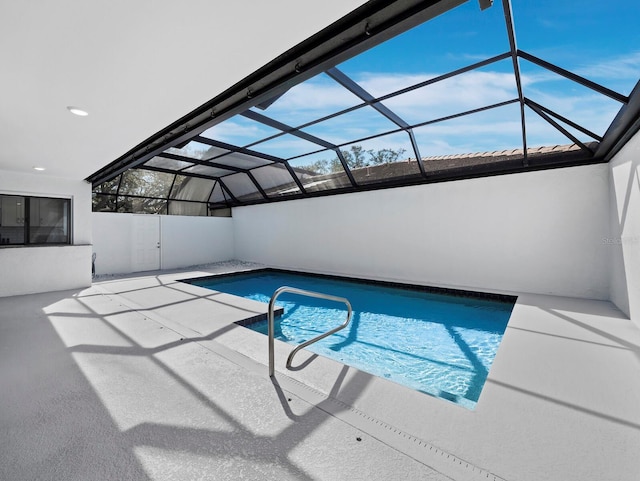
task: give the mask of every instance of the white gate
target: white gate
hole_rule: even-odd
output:
[[[132,267],[134,272],[156,270],[160,270],[160,220],[159,216],[149,215],[134,215],[132,234]]]

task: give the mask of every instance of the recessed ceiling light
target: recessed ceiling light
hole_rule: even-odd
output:
[[[33,169],[37,171],[44,171],[45,169],[44,167],[36,166],[34,166]]]
[[[71,106],[67,106],[67,110],[73,114],[79,116],[86,116],[90,115],[85,111],[77,107]]]

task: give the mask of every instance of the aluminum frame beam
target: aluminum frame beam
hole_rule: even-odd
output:
[[[523,158],[523,165],[528,165],[527,152],[526,119],[525,108],[525,100],[522,85],[520,69],[518,58],[518,53],[514,22],[512,13],[511,0],[502,0],[506,26],[510,49],[510,54],[512,61],[518,96],[520,107],[521,126],[522,132]]]
[[[424,177],[426,174],[415,136],[408,123],[379,101],[352,79],[337,68],[333,67],[325,72],[338,83],[351,92],[388,119],[406,132],[409,136],[413,151],[421,173]]]

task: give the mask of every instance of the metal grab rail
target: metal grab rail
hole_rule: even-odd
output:
[[[348,309],[347,320],[341,325],[299,345],[292,350],[287,359],[286,367],[290,368],[294,355],[301,349],[334,333],[346,327],[350,322],[352,315],[352,308],[350,302],[344,298],[306,290],[285,286],[277,289],[271,297],[268,308],[268,336],[269,358],[269,376],[274,377],[274,308],[275,302],[279,295],[286,292],[305,296],[325,299],[345,303]]]

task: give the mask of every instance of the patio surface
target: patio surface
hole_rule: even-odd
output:
[[[232,323],[266,311],[266,305],[182,283],[176,280],[253,267],[247,264],[225,263],[192,270],[146,273],[138,276],[104,278],[83,290],[0,298],[0,480],[195,480],[306,480],[637,480],[640,463],[640,330],[610,303],[521,293],[475,411],[420,393],[310,353],[300,353],[295,362],[305,368],[289,372],[284,365],[290,346],[276,340],[276,381],[267,377],[267,338]]]

